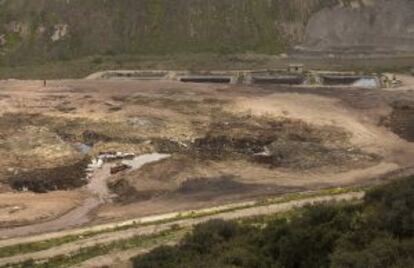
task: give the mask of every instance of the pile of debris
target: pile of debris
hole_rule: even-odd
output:
[[[125,153],[119,152],[112,151],[108,152],[102,152],[98,154],[97,158],[93,159],[92,160],[90,164],[88,165],[86,170],[87,174],[87,180],[91,179],[92,176],[95,171],[102,168],[105,163],[118,161],[121,160],[131,160],[135,158],[137,156],[133,153]],[[127,165],[124,163],[118,163],[120,164],[115,164],[111,169],[111,174],[116,174],[122,171],[133,168],[131,166]]]
[[[8,183],[12,189],[19,191],[31,191],[37,193],[45,193],[53,191],[75,189],[83,186],[89,182],[84,177],[88,178],[88,171],[90,160],[87,156],[85,158],[76,162],[67,164],[67,165],[50,168],[42,168],[29,171],[17,172],[8,178]]]
[[[121,160],[127,159],[130,160],[135,158],[137,156],[133,153],[126,153],[110,151],[111,152],[103,152],[99,153],[98,158],[99,159],[105,162],[105,161],[107,162]]]
[[[113,175],[123,171],[132,169],[132,166],[128,165],[124,163],[120,163],[122,164],[119,164],[113,167],[112,166],[110,171],[111,175]]]
[[[397,88],[402,86],[402,81],[398,79],[397,78],[396,74],[387,73],[383,73],[381,77],[381,81],[382,87],[387,88]]]

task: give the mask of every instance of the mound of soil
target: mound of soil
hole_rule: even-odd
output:
[[[38,193],[45,193],[50,191],[75,189],[83,186],[87,184],[86,175],[86,169],[90,161],[89,157],[70,165],[47,169],[39,169],[28,172],[19,173],[8,178],[8,183],[14,190],[21,191],[26,190]]]
[[[289,141],[277,141],[268,146],[269,155],[258,155],[253,158],[259,163],[269,164],[272,167],[279,167],[301,169],[305,170],[327,166],[343,166],[351,163],[360,164],[366,161],[372,161],[376,159],[377,156],[366,154],[357,149],[349,148],[330,148],[318,143],[311,142]]]
[[[149,200],[153,197],[158,195],[164,191],[139,191],[128,182],[127,180],[123,179],[118,179],[120,180],[113,181],[108,184],[108,186],[111,190],[112,192],[116,193],[117,197],[116,195],[115,201],[120,203],[125,204],[136,202]]]
[[[414,102],[396,102],[392,105],[393,111],[389,117],[383,120],[382,124],[387,127],[391,129],[391,130],[402,138],[410,142],[414,142]]]
[[[216,159],[232,157],[236,157],[239,155],[249,155],[257,153],[262,151],[264,146],[270,141],[265,139],[261,140],[257,139],[254,137],[242,137],[238,138],[229,136],[221,135],[223,136],[208,136],[204,138],[196,139],[192,145],[191,149],[193,154],[201,158]]]
[[[195,159],[208,160],[233,160],[242,159],[258,163],[269,164],[273,167],[282,167],[294,169],[309,169],[330,166],[343,166],[363,160],[370,161],[375,160],[375,156],[366,154],[358,149],[349,146],[349,136],[345,131],[332,127],[317,127],[298,121],[287,119],[272,120],[253,118],[226,118],[211,124],[205,136],[194,140],[181,143],[169,140],[157,140],[153,141],[156,149],[164,153],[180,153],[188,155]]]

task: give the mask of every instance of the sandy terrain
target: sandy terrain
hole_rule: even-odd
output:
[[[81,203],[83,195],[76,192],[65,192],[59,191],[42,195],[38,195],[33,193],[6,193],[0,194],[0,221],[3,227],[6,226],[20,225],[36,221],[44,221],[62,215],[76,207]]]
[[[414,90],[414,86],[413,88],[414,82],[414,75],[400,74],[402,75],[397,75],[397,77],[396,78],[402,82],[402,85],[396,89],[398,90],[396,91],[401,90],[412,90],[410,91]],[[394,89],[389,89],[392,90],[396,90]]]
[[[410,105],[414,103],[414,94],[410,89],[410,77],[406,77],[404,88],[389,90],[338,88],[293,88],[273,85],[263,86],[244,86],[181,83],[170,81],[108,80],[71,80],[49,81],[45,88],[42,81],[25,81],[9,80],[0,82],[0,151],[4,157],[0,161],[0,202],[6,206],[0,207],[0,226],[22,225],[55,219],[91,197],[84,179],[84,164],[101,152],[113,151],[132,152],[138,155],[157,152],[171,155],[171,157],[130,172],[122,172],[109,178],[109,199],[91,214],[85,224],[101,223],[169,212],[207,207],[286,193],[370,183],[374,178],[411,166],[414,153],[414,144],[409,142],[413,136]],[[79,149],[79,144],[92,146],[86,153]],[[22,193],[22,188],[39,193]]]
[[[236,102],[236,110],[242,113],[248,111],[257,116],[262,116],[264,115],[278,117],[285,116],[302,120],[308,123],[323,126],[331,125],[343,128],[353,135],[350,137],[351,143],[366,151],[382,155],[387,155],[393,150],[400,150],[406,146],[406,142],[402,140],[396,135],[380,126],[369,124],[370,119],[365,115],[350,109],[343,105],[339,99],[323,97],[305,94],[286,94],[272,94],[264,98],[246,99],[242,99]],[[384,114],[386,114],[386,108]]]

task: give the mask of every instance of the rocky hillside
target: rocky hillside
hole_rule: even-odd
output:
[[[398,42],[404,50],[412,48],[414,32],[413,19],[413,0],[224,0],[55,0],[0,0],[0,64],[7,66],[50,61],[74,59],[92,55],[203,53],[207,52],[227,54],[249,52],[277,54],[288,50],[296,45],[304,43],[306,48],[310,50],[327,49],[343,45],[358,46],[368,46],[384,40],[387,48]],[[375,39],[371,38],[380,35]]]
[[[332,8],[326,8],[313,15],[306,28],[305,49],[326,52],[347,52],[351,53],[360,52],[376,52],[380,53],[401,52],[414,52],[414,1],[410,0],[361,0],[359,1],[351,1],[345,2]]]

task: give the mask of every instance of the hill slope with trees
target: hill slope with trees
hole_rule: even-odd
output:
[[[254,53],[277,54],[289,51],[297,45],[303,44],[307,49],[327,51],[339,47],[341,51],[349,47],[353,49],[368,47],[370,52],[373,46],[384,46],[392,51],[395,46],[414,51],[413,30],[413,1],[406,0],[254,0],[91,0],[0,0],[0,65],[19,65],[71,60],[93,55],[113,56],[118,55],[159,55],[183,53],[216,53],[221,54]]]
[[[383,268],[388,267],[401,268],[414,267],[414,176],[394,183],[374,189],[367,194],[363,203],[357,204],[328,204],[309,207],[305,209],[294,213],[288,217],[268,219],[253,219],[249,221],[229,222],[214,220],[196,227],[193,232],[176,246],[160,247],[146,255],[137,257],[133,260],[135,268],[174,267],[241,267],[252,268],[256,267],[313,268],[333,267],[338,268]]]

